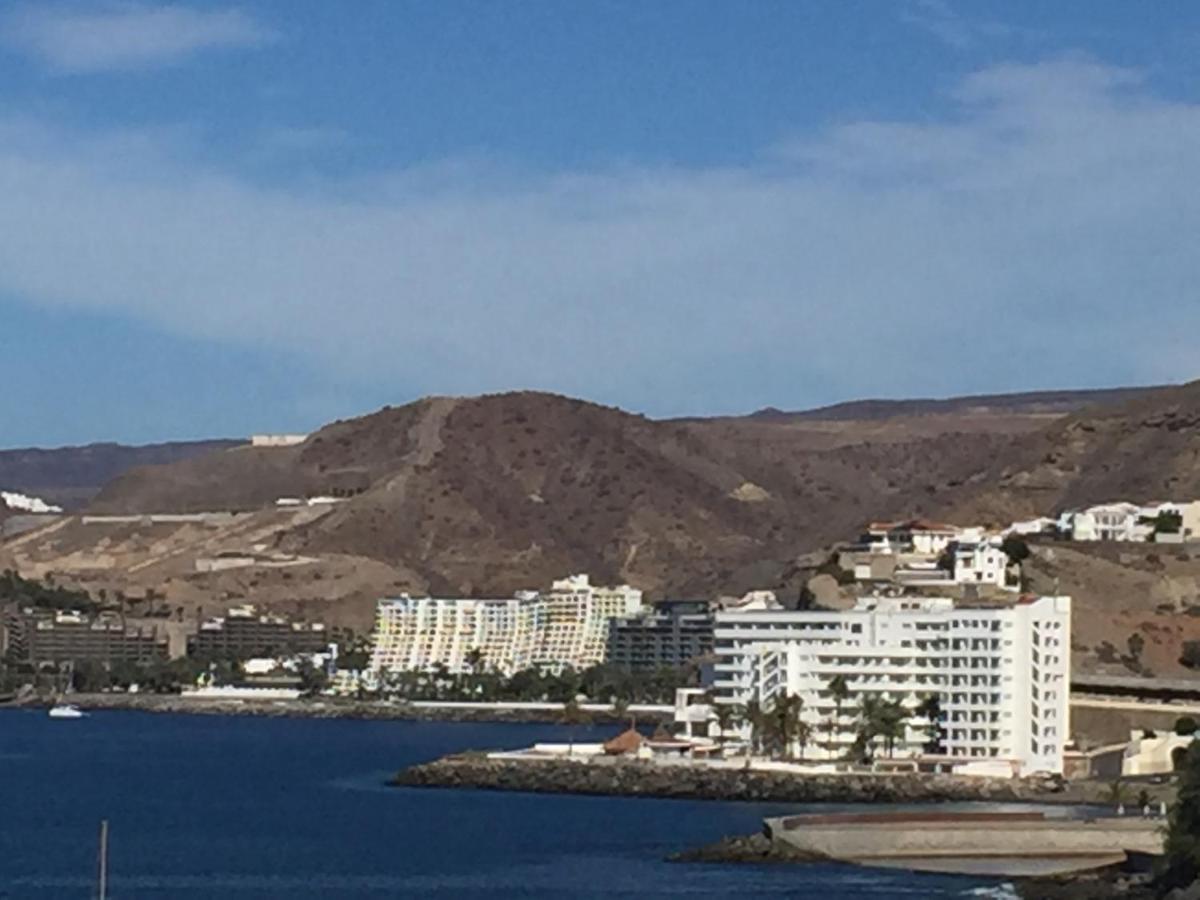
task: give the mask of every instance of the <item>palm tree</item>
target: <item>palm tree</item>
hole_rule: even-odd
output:
[[[879,696],[867,695],[861,698],[859,705],[859,716],[856,728],[856,735],[855,744],[861,752],[862,756],[865,762],[870,759],[872,742],[880,734],[883,717],[884,702]]]
[[[805,750],[812,736],[813,728],[809,723],[799,719],[796,724],[795,739],[798,744],[800,749],[800,759],[803,760],[805,756]]]
[[[473,675],[478,673],[484,660],[485,655],[481,648],[475,647],[466,653],[464,657],[464,661]]]
[[[739,724],[739,709],[735,705],[725,704],[714,704],[714,714],[718,729],[718,744],[724,745],[726,732],[734,729]]]
[[[929,754],[938,755],[946,753],[943,741],[944,733],[941,724],[943,714],[939,695],[935,693],[927,696],[918,706],[916,710],[917,714],[927,720],[925,731],[927,739],[924,749]]]
[[[750,727],[750,747],[751,753],[762,750],[766,721],[761,705],[757,700],[752,700],[746,706],[745,718]]]
[[[836,743],[837,736],[841,729],[842,704],[850,697],[850,691],[845,676],[840,674],[833,676],[828,685],[828,689],[833,698],[835,705],[835,714],[833,719],[829,724],[829,739],[830,751],[832,752]]]
[[[877,733],[884,738],[889,758],[893,757],[896,740],[902,740],[906,733],[906,721],[909,715],[901,702],[897,700],[884,701],[880,710]]]
[[[777,696],[771,711],[771,723],[778,750],[786,757],[790,757],[802,721],[803,699],[798,696],[784,693]],[[807,734],[804,741],[807,743]]]

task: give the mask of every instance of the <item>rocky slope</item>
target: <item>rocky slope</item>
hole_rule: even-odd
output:
[[[105,443],[50,449],[32,448],[0,450],[0,489],[35,495],[52,504],[61,505],[69,509],[83,506],[92,499],[102,486],[124,472],[139,466],[167,464],[234,446],[239,442],[226,439],[133,446]]]
[[[518,393],[475,398],[435,398],[329,425],[295,448],[240,447],[168,466],[134,470],[105,487],[90,508],[98,513],[262,508],[280,497],[331,493],[352,495],[328,515],[280,536],[279,547],[295,553],[358,555],[417,572],[413,590],[505,594],[572,571],[588,571],[601,579],[627,579],[655,592],[692,595],[773,585],[796,552],[853,534],[867,517],[935,511],[943,494],[970,479],[981,463],[1042,422],[1037,416],[1003,412],[1001,424],[989,414],[853,426],[844,422],[807,424],[738,420],[658,421],[552,394]]]
[[[1000,521],[1114,499],[1146,502],[1159,499],[1200,497],[1200,381],[1179,386],[1160,389],[1114,405],[1103,405],[1074,413],[1014,443],[1007,453],[987,463],[972,487],[946,503],[947,514]]]
[[[859,419],[782,415],[659,421],[568,398],[529,392],[470,398],[433,398],[330,424],[296,447],[231,447],[185,460],[127,471],[104,488],[88,509],[92,514],[242,510],[235,521],[84,524],[76,518],[0,546],[0,562],[30,574],[48,573],[135,596],[151,591],[176,606],[249,599],[286,609],[319,607],[326,619],[366,626],[374,597],[399,591],[506,595],[516,588],[541,586],[570,571],[588,571],[601,580],[629,580],[655,596],[706,596],[772,586],[793,600],[811,573],[796,558],[854,535],[869,518],[916,515],[997,522],[1114,497],[1200,496],[1195,422],[1200,420],[1200,383],[1177,388],[1098,395],[1118,404],[1062,413],[1083,400],[1055,394],[966,400]],[[1098,655],[1106,638],[1116,646],[1145,622],[1142,613],[1167,616],[1193,604],[1192,562],[1172,559],[1166,571],[1141,570],[1136,585],[1094,574],[1104,563],[1081,562],[1086,548],[1047,567],[1037,586],[1070,590],[1105,616],[1116,637],[1086,636],[1088,651]],[[258,563],[222,573],[198,572],[197,560],[223,554],[280,554],[305,563],[286,567]],[[340,494],[344,502],[302,515],[274,508],[277,498]],[[1166,669],[1170,648],[1154,664]],[[1179,627],[1175,643],[1191,634]]]

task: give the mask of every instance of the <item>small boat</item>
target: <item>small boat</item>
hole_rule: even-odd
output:
[[[55,705],[50,709],[48,714],[50,718],[63,719],[74,719],[83,718],[86,714],[74,705],[60,703]]]

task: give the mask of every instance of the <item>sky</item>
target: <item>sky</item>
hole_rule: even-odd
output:
[[[158,3],[154,1],[0,3],[0,447],[167,440],[300,430],[428,395],[547,389],[659,417],[805,408],[843,400],[1174,382],[1200,377],[1194,347],[1200,324],[1200,4],[1182,3],[860,0],[778,2],[395,0]]]

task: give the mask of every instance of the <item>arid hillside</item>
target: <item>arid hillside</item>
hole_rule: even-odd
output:
[[[774,421],[757,418],[659,422],[598,405],[547,394],[518,393],[475,398],[434,398],[329,425],[295,448],[237,448],[168,466],[133,470],[104,488],[89,510],[96,513],[249,510],[271,505],[280,497],[348,495],[330,514],[279,536],[279,545],[293,552],[361,555],[416,572],[421,580],[413,589],[502,594],[575,570],[637,582],[653,593],[706,594],[772,584],[797,552],[846,537],[872,516],[933,512],[990,459],[1045,423],[1045,413],[972,412],[865,421]]]
[[[1142,503],[1165,498],[1200,498],[1200,381],[1180,386],[1160,389],[1117,404],[1092,407],[1063,418],[1013,444],[1007,452],[988,461],[970,487],[945,504],[946,515],[1000,522],[1118,498]]]
[[[278,448],[233,447],[179,462],[130,470],[106,486],[88,509],[89,514],[216,513],[202,529],[161,520],[136,522],[69,519],[0,547],[0,564],[138,593],[148,589],[184,606],[208,596],[278,605],[321,603],[327,619],[366,624],[373,597],[402,590],[501,596],[579,570],[603,580],[629,580],[656,596],[706,596],[768,586],[793,599],[810,573],[796,558],[855,535],[867,519],[907,515],[943,516],[964,523],[1054,512],[1065,503],[1200,495],[1194,408],[1200,385],[1179,388],[1100,395],[1118,404],[1057,413],[1075,402],[1058,394],[988,404],[981,397],[917,413],[820,418],[797,415],[658,421],[569,398],[530,392],[471,398],[433,398],[328,425],[297,446]],[[290,511],[275,501],[324,495],[340,498],[334,505]],[[255,557],[233,571],[201,571],[205,559],[221,555]],[[1115,607],[1104,578],[1079,577],[1104,611]],[[246,531],[218,515],[230,511],[262,524]],[[302,565],[276,566],[282,558],[306,560]]]
[[[90,502],[103,485],[130,469],[142,466],[171,463],[234,446],[241,442],[229,440],[207,440],[134,446],[106,443],[49,449],[33,448],[0,450],[0,489],[29,494],[69,510],[79,508]]]

